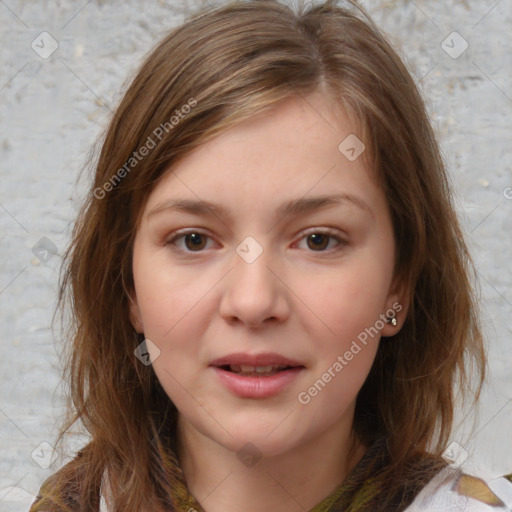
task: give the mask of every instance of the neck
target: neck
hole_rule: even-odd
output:
[[[320,502],[342,483],[366,451],[366,447],[358,442],[351,429],[346,429],[345,435],[340,435],[340,425],[336,424],[317,438],[312,439],[296,448],[269,458],[264,456],[253,465],[244,465],[237,457],[235,453],[202,434],[182,421],[178,421],[179,458],[189,490],[207,512],[231,512],[243,510],[247,512],[260,512],[277,509],[283,512],[303,512],[312,508]]]

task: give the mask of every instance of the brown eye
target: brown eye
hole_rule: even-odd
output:
[[[185,243],[186,247],[194,251],[203,249],[205,244],[204,241],[205,237],[202,234],[198,233],[191,233],[184,236]],[[201,237],[203,237],[203,240],[201,240]],[[190,246],[188,243],[186,242],[190,242]]]
[[[196,231],[190,231],[180,234],[179,234],[167,242],[166,241],[166,245],[175,246],[179,250],[183,252],[201,252],[205,247],[207,243],[208,236],[203,233]],[[178,241],[183,240],[185,244],[179,244]]]
[[[306,240],[307,250],[320,253],[334,251],[344,247],[348,243],[340,237],[337,232],[331,231],[325,232],[317,230],[315,231],[311,231],[304,236],[301,240]],[[335,240],[336,244],[332,247],[328,247],[332,240]]]
[[[314,250],[324,250],[328,246],[330,237],[328,235],[321,233],[315,233],[307,236],[308,243],[308,247]]]

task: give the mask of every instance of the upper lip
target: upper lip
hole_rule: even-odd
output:
[[[267,366],[271,365],[274,366],[282,365],[294,367],[305,366],[299,362],[275,353],[265,353],[252,355],[241,353],[235,353],[215,359],[209,365],[219,367],[229,365]]]

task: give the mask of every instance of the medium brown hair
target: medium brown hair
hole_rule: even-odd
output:
[[[30,510],[96,510],[102,474],[107,469],[116,511],[140,512],[145,508],[176,510],[170,491],[181,476],[176,469],[175,446],[176,408],[161,387],[151,366],[144,366],[133,354],[138,342],[129,319],[129,293],[133,288],[131,249],[140,217],[150,192],[169,168],[204,142],[286,99],[319,91],[341,107],[356,121],[366,148],[363,158],[382,187],[390,207],[396,243],[396,276],[410,288],[409,310],[402,330],[394,337],[381,342],[373,367],[357,398],[354,428],[361,441],[369,445],[379,433],[387,436],[392,464],[379,478],[390,493],[414,457],[430,455],[439,459],[450,438],[457,392],[470,390],[471,368],[476,369],[476,399],[484,379],[485,357],[471,282],[473,267],[453,207],[446,171],[422,100],[414,82],[400,58],[362,10],[353,5],[342,9],[334,0],[295,11],[273,0],[252,0],[201,11],[170,32],[147,57],[112,117],[96,164],[93,183],[76,222],[61,274],[59,308],[70,305],[71,318],[65,368],[70,398],[70,415],[58,438],[60,442],[75,423],[82,423],[91,439],[78,455],[43,484],[41,500]],[[166,134],[145,157],[126,166],[135,152],[155,136],[157,126]],[[186,104],[194,106],[175,123],[170,118]]]

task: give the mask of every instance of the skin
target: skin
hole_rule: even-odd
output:
[[[380,334],[391,337],[399,331],[406,313],[405,292],[393,279],[395,249],[391,218],[384,194],[359,158],[351,163],[338,149],[338,144],[357,129],[317,92],[309,96],[286,100],[269,112],[256,116],[201,146],[168,171],[149,196],[134,240],[131,323],[158,347],[160,353],[153,352],[153,369],[166,392],[178,409],[179,458],[190,490],[207,512],[280,510],[286,512],[310,510],[342,482],[367,449],[356,438],[354,454],[349,458],[355,401],[375,358],[380,336],[373,337],[308,404],[299,403],[298,394],[309,389],[350,347],[364,329],[372,326],[395,303],[403,304],[396,327],[386,323]],[[279,395],[259,399],[238,397],[223,386],[209,364],[213,359],[236,352],[255,354],[271,351],[302,362],[305,368]],[[296,215],[277,216],[276,209],[288,200],[334,193],[355,195],[368,206],[368,210],[348,201]],[[228,218],[187,213],[168,209],[148,216],[149,211],[171,198],[198,199],[219,203],[232,215]],[[264,251],[250,264],[238,255],[235,249],[250,235]],[[262,457],[254,466],[243,465],[236,453],[250,441]],[[310,235],[329,228],[344,242],[325,236],[314,244]],[[193,241],[184,237],[171,241],[184,228],[204,234]]]

